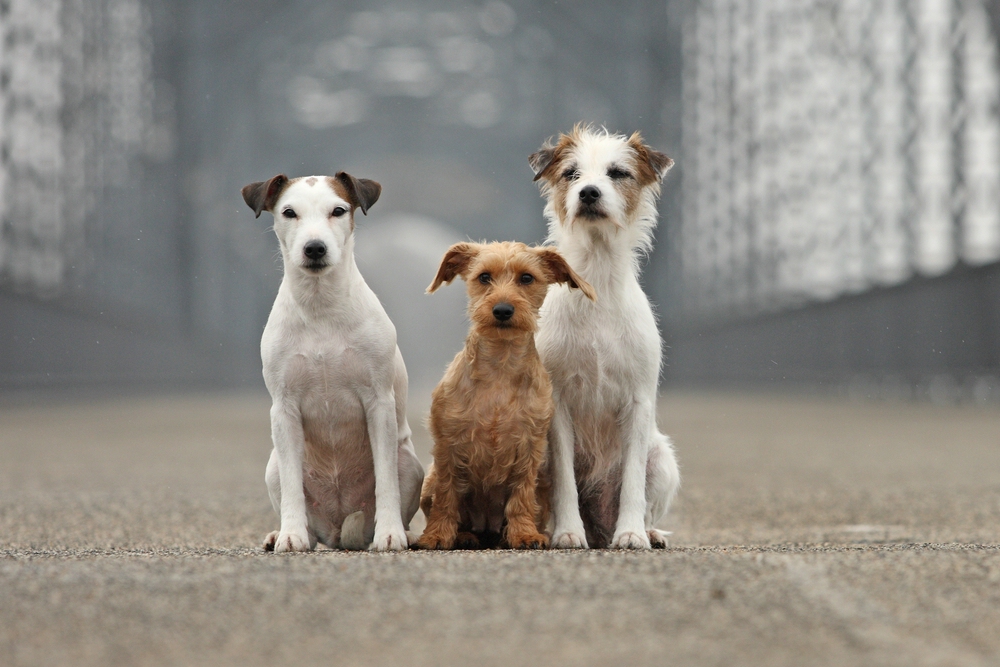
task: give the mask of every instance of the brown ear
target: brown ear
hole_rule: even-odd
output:
[[[436,276],[434,280],[427,289],[427,293],[433,293],[443,284],[449,283],[457,276],[465,274],[472,260],[479,252],[478,244],[464,242],[454,244],[446,251]]]
[[[566,283],[572,288],[580,289],[585,296],[592,301],[596,301],[596,295],[591,285],[577,274],[569,265],[560,253],[553,248],[543,247],[535,250],[550,276],[550,283]]]
[[[273,208],[281,194],[290,181],[284,174],[279,174],[267,181],[252,183],[242,188],[241,192],[245,202],[255,213],[255,217],[259,217],[262,211],[267,210],[273,212]]]
[[[652,149],[648,149],[648,161],[660,180],[665,176],[666,172],[670,170],[675,163],[674,160],[663,153]]]
[[[646,173],[646,180],[653,181],[662,181],[665,175],[674,164],[674,160],[663,153],[653,149],[644,143],[640,133],[636,132],[629,138],[629,143],[636,152],[640,163],[640,170]]]
[[[549,169],[554,164],[557,153],[557,147],[552,146],[551,139],[544,143],[542,147],[536,152],[529,156],[528,162],[534,173],[533,181],[539,180]]]
[[[351,202],[355,207],[360,208],[363,214],[367,215],[367,210],[379,199],[381,191],[381,185],[377,182],[367,179],[358,179],[345,172],[339,172],[334,176],[344,187],[347,191],[348,197]]]

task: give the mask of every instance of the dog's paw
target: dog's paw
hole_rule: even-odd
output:
[[[460,532],[456,535],[454,548],[459,549],[476,549],[480,548],[480,542],[477,536],[470,532]]]
[[[663,531],[656,529],[648,530],[648,535],[652,549],[666,549],[668,545],[668,537],[671,533],[668,531]]]
[[[369,551],[378,551],[378,552],[407,550],[408,546],[408,542],[406,533],[401,527],[398,529],[393,529],[382,531],[377,530],[373,542],[369,547]]]
[[[449,550],[453,548],[455,544],[455,537],[449,539],[445,537],[425,532],[420,538],[417,543],[418,549],[434,550]]]
[[[273,552],[275,548],[275,544],[280,531],[271,531],[265,538],[262,545],[264,550],[269,552]]]
[[[611,548],[616,549],[651,549],[650,536],[644,531],[643,532],[623,531],[615,535],[611,543]]]
[[[548,538],[544,535],[539,533],[510,536],[507,541],[510,548],[515,549],[542,549],[547,547],[549,542]]]
[[[588,545],[585,534],[581,532],[562,531],[555,534],[551,541],[551,547],[557,549],[587,549]]]
[[[304,552],[312,550],[312,546],[308,534],[298,534],[290,532],[276,532],[269,535],[265,542],[265,549],[267,549],[268,542],[273,534],[275,536],[269,550],[273,550],[275,553],[298,552]]]

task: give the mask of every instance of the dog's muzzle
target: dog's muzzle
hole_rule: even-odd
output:
[[[309,241],[303,248],[303,253],[307,261],[305,268],[317,271],[326,267],[325,257],[327,253],[327,249],[326,244],[320,241]]]
[[[595,185],[587,185],[581,189],[579,195],[581,202],[585,205],[593,205],[601,198],[601,192]]]
[[[504,302],[502,302],[495,305],[492,310],[493,316],[501,326],[506,325],[513,316],[515,311],[514,305]]]
[[[579,216],[590,219],[607,217],[600,205],[601,196],[601,192],[595,185],[587,185],[582,188],[579,193],[580,204],[578,211]]]

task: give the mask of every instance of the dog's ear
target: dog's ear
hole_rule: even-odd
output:
[[[255,217],[259,217],[262,211],[266,210],[273,212],[273,208],[281,194],[290,181],[285,174],[279,174],[266,181],[252,183],[242,188],[241,192],[245,202],[255,213]]]
[[[566,283],[572,288],[580,289],[585,296],[592,301],[596,301],[596,295],[592,286],[575,272],[569,265],[561,254],[553,248],[547,247],[534,249],[549,275],[551,283]]]
[[[339,172],[335,175],[335,179],[345,188],[349,200],[355,207],[360,208],[363,214],[367,215],[367,210],[379,199],[381,192],[381,186],[379,183],[369,179],[358,179],[345,172]]]
[[[434,280],[427,289],[427,293],[433,293],[443,284],[450,283],[456,276],[464,275],[473,259],[479,252],[478,244],[462,242],[453,245],[446,251]]]
[[[674,160],[663,153],[652,149],[648,149],[648,159],[649,163],[655,171],[661,181],[665,175],[675,164]]]
[[[546,141],[538,151],[530,155],[528,159],[529,165],[532,169],[534,173],[533,181],[537,181],[542,178],[551,167],[555,164],[558,151],[558,146],[552,146],[551,139]]]
[[[661,181],[674,164],[674,160],[663,153],[653,149],[644,143],[640,133],[636,132],[628,139],[629,144],[636,152],[639,164],[639,168],[645,177],[639,180],[654,181]]]

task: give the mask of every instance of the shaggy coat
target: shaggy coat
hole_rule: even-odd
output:
[[[447,251],[429,293],[460,275],[467,282],[471,327],[464,349],[458,353],[433,393],[429,427],[434,439],[433,466],[424,483],[421,504],[429,520],[417,546],[429,549],[503,545],[512,548],[541,548],[549,543],[542,531],[547,520],[547,487],[544,476],[548,432],[553,411],[550,380],[536,352],[534,338],[538,314],[550,283],[564,283],[593,299],[591,288],[567,264],[553,248],[532,248],[520,243],[456,244]]]
[[[639,259],[650,249],[661,181],[673,160],[645,145],[638,133],[626,137],[579,126],[543,147],[528,159],[547,202],[545,213],[549,223],[549,242],[555,244],[573,269],[592,285],[598,298],[594,303],[563,287],[552,287],[542,308],[536,342],[542,360],[551,377],[556,410],[550,435],[553,486],[552,503],[554,523],[552,546],[560,548],[610,547],[643,548],[666,546],[665,534],[654,527],[665,514],[680,482],[671,440],[657,429],[655,410],[662,347],[652,308],[639,283]]]

